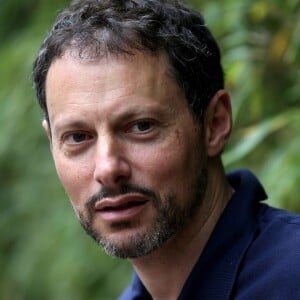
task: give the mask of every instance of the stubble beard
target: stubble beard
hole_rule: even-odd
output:
[[[197,173],[191,186],[189,195],[189,199],[184,206],[180,206],[177,202],[174,193],[170,192],[162,198],[157,194],[151,190],[143,187],[128,185],[123,186],[124,194],[128,192],[139,192],[148,196],[152,195],[151,200],[157,213],[156,217],[150,226],[143,230],[133,229],[133,233],[128,235],[126,241],[121,241],[104,235],[100,232],[94,229],[92,225],[92,213],[85,213],[79,212],[79,220],[86,233],[92,237],[103,249],[109,255],[117,258],[130,259],[138,258],[148,254],[159,248],[168,240],[177,233],[182,230],[193,221],[199,210],[203,201],[207,183],[207,169],[202,167]],[[130,221],[111,224],[112,228],[118,228],[120,232],[124,229],[129,229],[132,225]],[[86,208],[91,207],[99,197],[99,193],[90,199]],[[106,192],[100,192],[101,197],[105,197]]]

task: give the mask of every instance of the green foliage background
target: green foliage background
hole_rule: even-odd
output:
[[[0,195],[0,300],[18,300],[115,299],[130,279],[131,268],[127,262],[109,258],[85,235],[76,221],[66,196],[56,177],[46,138],[41,128],[41,114],[36,104],[31,82],[31,65],[41,41],[57,13],[68,1],[63,0],[0,0]],[[297,185],[300,181],[300,112],[300,0],[247,0],[195,1],[190,4],[202,11],[209,26],[219,41],[222,49],[227,86],[232,95],[235,126],[231,141],[224,154],[224,161],[228,170],[240,167],[250,168],[256,173],[266,187],[272,205],[300,212],[300,204]]]

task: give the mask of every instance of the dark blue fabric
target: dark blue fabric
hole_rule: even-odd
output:
[[[300,300],[300,216],[281,210],[272,208],[260,202],[266,199],[266,195],[262,187],[253,174],[246,170],[240,170],[228,174],[228,179],[235,192],[220,218],[208,242],[180,293],[178,300],[224,300],[228,299],[247,300],[278,300]],[[151,299],[151,297],[135,273],[131,284],[119,299],[124,300]]]

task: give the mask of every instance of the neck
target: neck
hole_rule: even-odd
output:
[[[232,190],[227,181],[222,168],[217,168],[208,173],[208,184],[205,198],[198,212],[190,223],[182,230],[164,244],[161,248],[146,256],[141,258],[130,260],[144,285],[154,300],[165,299],[163,300],[177,299],[183,287],[185,282],[202,252],[219,218],[232,194]]]

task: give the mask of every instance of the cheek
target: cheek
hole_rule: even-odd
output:
[[[185,188],[185,183],[189,181],[189,177],[193,175],[193,170],[196,166],[193,165],[200,159],[196,159],[195,150],[195,145],[192,145],[183,139],[174,138],[172,141],[163,147],[155,147],[142,150],[139,156],[136,157],[137,167],[139,179],[143,180],[144,179],[148,181],[143,183],[151,185],[156,189],[167,191],[173,191]]]
[[[54,154],[53,156],[57,173],[60,180],[63,186],[73,205],[79,205],[87,199],[89,195],[87,193],[89,182],[90,175],[91,173],[89,167],[85,164],[81,162],[77,161],[71,161],[65,158],[63,158]]]

